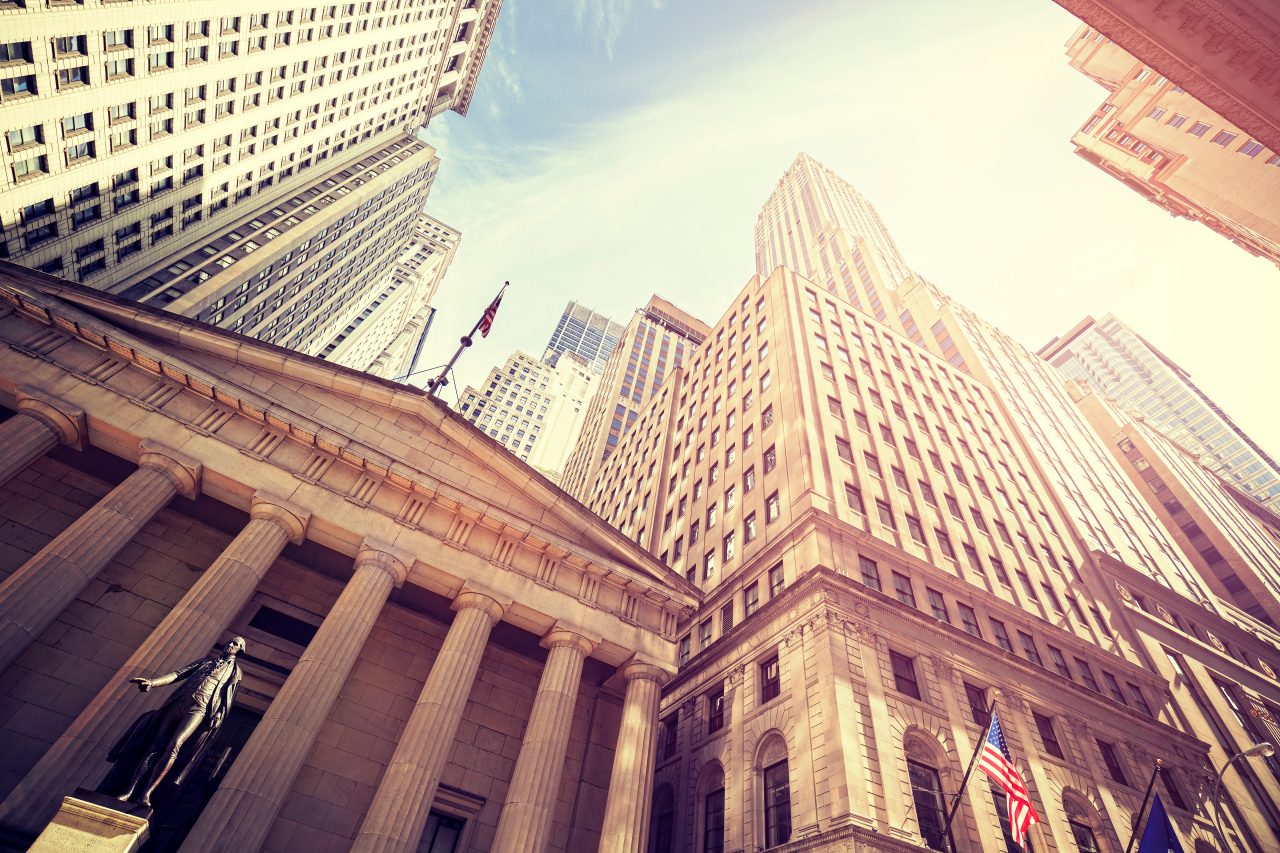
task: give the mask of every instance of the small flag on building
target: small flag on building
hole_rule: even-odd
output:
[[[503,296],[504,287],[495,298],[485,311],[480,320],[478,326],[478,330],[482,337],[486,337],[491,329]]]
[[[1147,823],[1138,848],[1138,853],[1185,853],[1158,794],[1156,794],[1151,807]]]
[[[1039,822],[1039,818],[1031,801],[1028,790],[1018,771],[1012,762],[997,714],[993,709],[987,737],[982,746],[979,766],[1006,793],[1010,830],[1014,841],[1025,849],[1027,832],[1031,824]]]

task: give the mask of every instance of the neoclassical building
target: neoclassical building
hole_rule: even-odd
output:
[[[9,849],[25,849],[76,789],[96,786],[106,771],[105,753],[139,713],[163,702],[164,689],[138,693],[127,679],[156,676],[209,653],[235,633],[248,640],[238,701],[218,740],[184,786],[161,795],[151,822],[150,850],[526,851],[634,850],[647,833],[660,688],[676,668],[676,624],[699,604],[699,591],[435,400],[419,391],[4,263],[0,268],[0,547],[0,826]]]

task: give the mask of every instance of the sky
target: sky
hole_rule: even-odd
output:
[[[1103,100],[1105,90],[1068,66],[1063,47],[1079,22],[1050,0],[859,2],[720,0],[674,3],[633,0],[506,0],[468,115],[437,118],[425,133],[443,161],[426,209],[464,234],[459,251],[435,301],[438,311],[419,369],[444,364],[505,280],[512,281],[490,335],[465,352],[445,399],[482,379],[516,349],[540,356],[568,300],[577,300],[624,323],[655,292],[713,325],[754,270],[753,226],[761,206],[795,155],[804,150],[851,182],[875,205],[912,268],[1034,350],[1088,315],[1115,314],[1177,362],[1262,446],[1280,455],[1280,404],[1262,379],[1280,359],[1280,270],[1200,225],[1173,217],[1074,155],[1069,139]]]

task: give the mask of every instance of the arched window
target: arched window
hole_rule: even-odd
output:
[[[653,802],[653,819],[650,834],[650,842],[649,849],[650,853],[673,853],[674,824],[675,814],[674,797],[670,786],[664,784],[655,792]]]
[[[724,853],[725,825],[725,776],[722,766],[715,760],[702,767],[696,789],[694,838],[700,840],[695,846],[697,853]]]
[[[944,851],[954,850],[955,846],[948,833],[944,833],[946,821],[946,799],[942,791],[941,779],[936,768],[917,760],[907,759],[908,773],[920,832],[928,847],[933,850]]]

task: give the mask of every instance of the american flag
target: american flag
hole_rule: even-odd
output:
[[[1002,788],[1007,796],[1008,814],[1010,829],[1014,841],[1025,849],[1026,834],[1031,824],[1040,821],[1021,776],[1012,762],[997,714],[993,710],[987,737],[983,745],[979,761],[980,768]]]
[[[502,292],[500,292],[490,305],[486,309],[478,325],[478,329],[482,337],[487,337],[497,313],[502,297]]]

